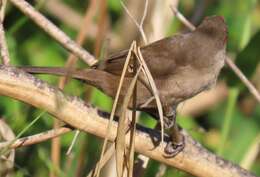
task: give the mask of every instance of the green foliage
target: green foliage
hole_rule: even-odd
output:
[[[256,0],[248,0],[246,1],[242,0],[226,1],[222,0],[219,6],[216,10],[217,14],[224,16],[226,21],[227,21],[229,32],[229,47],[233,50],[238,51],[242,49],[248,41],[250,37],[252,24],[251,26],[252,11],[254,10],[256,4]]]
[[[251,39],[250,41],[244,49],[240,52],[238,54],[235,61],[236,64],[246,76],[247,78],[251,78],[255,71],[258,65],[260,60],[259,51],[260,35],[260,31],[258,31]],[[232,86],[241,86],[241,82],[238,78],[234,73],[233,71],[229,71],[226,76],[227,78],[228,83]]]
[[[108,0],[108,4],[110,9],[111,10],[116,13],[120,13],[122,9],[122,8],[118,0]]]

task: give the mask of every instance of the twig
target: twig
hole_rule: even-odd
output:
[[[148,43],[147,38],[144,31],[143,26],[144,21],[146,16],[147,16],[148,0],[145,1],[145,6],[144,11],[140,24],[139,24],[129,11],[128,9],[122,1],[120,1],[122,6],[132,20],[135,24],[140,32],[145,44],[147,44]]]
[[[56,137],[51,139],[51,159],[53,166],[55,166],[58,170],[60,167],[61,151],[61,146],[60,137]],[[59,175],[55,169],[50,169],[49,174],[50,177],[58,177]],[[53,129],[57,129],[60,125],[62,123],[58,120],[54,120],[53,127]]]
[[[1,0],[0,3],[0,53],[2,60],[3,64],[8,65],[10,64],[10,59],[7,45],[5,37],[4,27],[3,25],[5,12],[6,0]]]
[[[17,148],[31,145],[39,143],[55,137],[57,137],[64,134],[69,132],[73,130],[73,128],[67,127],[59,127],[61,128],[50,130],[45,132],[30,136],[17,139],[17,140],[10,145],[10,148],[14,148],[13,149]],[[11,141],[9,143],[9,141],[7,142],[1,142],[0,145],[0,149],[5,147],[9,145]]]
[[[95,135],[103,138],[108,136],[109,141],[115,141],[117,124],[118,123],[112,122],[110,131],[108,135],[106,131],[107,125],[109,121],[105,118],[107,115],[86,103],[82,101],[78,98],[66,96],[59,90],[38,79],[15,68],[2,65],[0,68],[0,94],[17,99],[35,106],[48,112],[57,118],[77,129],[94,134]],[[160,138],[160,132],[139,126],[137,126],[136,140],[135,147],[135,151],[153,159],[187,172],[195,176],[202,177],[217,177],[222,176],[229,177],[233,176],[240,177],[254,177],[256,176],[238,166],[226,161],[205,149],[200,144],[195,141],[183,130],[181,132],[185,138],[185,146],[183,151],[173,158],[165,158],[163,150],[154,144],[154,140]],[[170,141],[170,138],[165,137],[166,142],[162,145],[164,146]],[[63,103],[62,106],[57,109],[57,103]],[[129,140],[129,132],[126,136],[126,139]],[[125,145],[129,146],[129,141],[127,141]]]
[[[247,78],[242,72],[228,56],[225,59],[226,64],[231,68],[240,79],[242,81],[259,103],[260,103],[260,94],[258,90],[255,87]],[[185,18],[177,9],[172,6],[170,6],[173,12],[179,19],[182,22],[192,31],[196,29],[196,27]]]
[[[174,15],[186,26],[192,31],[196,29],[196,27],[191,23],[179,12],[175,6],[171,5],[170,7]]]
[[[142,31],[144,31],[143,28],[144,20],[146,19],[148,7],[148,0],[145,1],[145,6],[142,18],[139,25],[142,29]],[[146,41],[146,43],[147,43],[147,42]]]
[[[101,57],[101,53],[102,45],[107,29],[108,25],[107,2],[108,1],[99,1],[99,16],[97,24],[97,30],[94,49],[95,56],[97,59]],[[96,1],[98,0],[93,0]]]
[[[2,61],[4,65],[9,65],[10,63],[10,59],[7,45],[5,37],[5,34],[3,24],[4,23],[0,22],[0,50]]]
[[[66,153],[66,155],[70,155],[73,147],[75,144],[78,137],[80,133],[79,129],[78,131],[77,129],[76,132],[70,145]]]
[[[240,163],[241,167],[245,168],[246,169],[251,169],[252,166],[257,159],[258,156],[260,151],[260,134],[258,134],[251,144],[244,156]]]
[[[30,18],[45,31],[56,40],[60,43],[66,48],[82,59],[88,64],[91,66],[94,65],[97,61],[95,58],[84,49],[77,44],[72,40],[62,31],[46,18],[40,13],[33,8],[30,4],[23,0],[9,0],[26,15]]]
[[[0,21],[3,22],[4,21],[5,13],[5,9],[7,4],[7,0],[0,0]]]
[[[242,72],[229,57],[228,58],[227,56],[225,61],[227,64],[235,73],[240,79],[247,87],[251,93],[256,98],[259,103],[260,103],[260,94],[258,90],[256,88],[247,78]]]

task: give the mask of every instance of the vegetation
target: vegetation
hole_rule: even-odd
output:
[[[196,140],[216,154],[247,169],[260,177],[260,104],[232,70],[227,66],[222,71],[218,82],[213,90],[199,96],[179,106],[178,123],[192,135]],[[113,52],[129,48],[133,40],[139,40],[142,45],[142,39],[139,31],[118,0],[101,1],[89,0],[82,0],[78,1],[70,0],[59,1],[55,0],[49,1],[37,0],[29,2],[69,36],[80,44],[97,58],[101,60]],[[245,75],[255,86],[260,91],[260,84],[259,50],[260,42],[260,1],[254,0],[215,1],[203,0],[181,0],[178,5],[179,11],[196,26],[205,16],[216,15],[223,15],[228,26],[229,35],[227,52]],[[60,137],[60,145],[55,145],[60,149],[55,151],[51,141],[47,141],[37,144],[16,149],[14,170],[10,175],[15,177],[32,176],[42,177],[51,175],[64,177],[75,176],[86,176],[98,160],[102,145],[102,140],[90,134],[80,133],[70,155],[65,155],[75,134],[71,132]],[[56,66],[65,66],[70,53],[48,35],[14,6],[9,2],[6,7],[4,25],[11,65]],[[16,136],[23,131],[20,136],[24,137],[52,129],[55,119],[49,114],[32,106],[5,96],[0,96],[0,115],[13,131]],[[184,32],[188,29],[174,16],[169,7],[170,1],[162,1],[158,2],[150,0],[148,7],[148,15],[145,21],[144,30],[149,42],[180,32]],[[64,90],[67,94],[78,96],[103,110],[110,111],[113,103],[111,99],[98,90],[75,80],[69,80],[66,84]],[[142,18],[144,7],[144,1],[136,0],[129,0],[126,5],[138,21]],[[143,176],[156,176],[161,167],[159,162],[151,160]],[[192,175],[168,167],[162,177],[171,177],[176,176],[187,177]],[[149,127],[153,127],[157,123],[145,113],[141,113],[139,123]],[[36,76],[52,85],[58,85],[60,77],[45,75]],[[89,66],[81,60],[75,60],[75,68],[85,68]],[[54,156],[58,158],[60,165],[53,161]],[[32,122],[34,124],[24,131],[23,130]],[[85,29],[85,33],[80,37],[79,33]]]

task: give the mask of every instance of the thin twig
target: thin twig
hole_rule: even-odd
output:
[[[66,155],[70,155],[73,147],[75,144],[78,137],[80,133],[79,129],[78,131],[77,129],[76,132],[70,145],[66,153]]]
[[[256,98],[259,103],[260,103],[260,94],[258,90],[256,88],[247,78],[242,72],[236,65],[229,57],[228,58],[227,56],[225,61],[227,64],[235,73],[240,79],[247,87],[251,93]]]
[[[17,148],[31,145],[40,143],[41,142],[54,138],[69,132],[73,130],[73,128],[67,127],[61,127],[57,129],[54,129],[41,133],[33,135],[30,136],[17,139],[15,142],[11,143],[10,148]],[[0,145],[0,149],[5,147],[10,144],[11,140],[9,143],[9,141],[7,142],[1,142]]]
[[[140,21],[140,25],[129,11],[125,4],[121,1],[120,1],[122,6],[132,20],[135,24],[140,32],[144,42],[146,44],[148,43],[147,38],[144,31],[143,27],[143,23],[145,19],[146,15],[147,17],[148,0],[146,0],[145,5],[144,12],[141,22]]]
[[[259,103],[260,103],[260,94],[258,90],[255,87],[248,79],[243,73],[235,64],[227,55],[225,59],[226,64],[230,67],[245,85],[253,96],[254,96]],[[185,25],[192,31],[196,29],[196,27],[185,18],[177,9],[172,6],[170,6],[173,12],[179,19]]]
[[[145,1],[145,5],[144,8],[145,6],[142,18],[140,22],[140,25],[138,26],[142,27],[142,30],[143,28],[144,20],[146,19],[148,8],[148,2],[149,4],[148,0]],[[143,30],[143,31],[144,31],[145,30]],[[147,42],[146,41],[146,43],[147,43]]]
[[[4,20],[5,15],[5,11],[7,3],[7,0],[0,0],[0,21],[3,22]]]
[[[193,24],[186,19],[178,10],[175,6],[171,5],[170,7],[174,15],[186,26],[192,31],[194,31],[196,28]]]
[[[94,51],[95,56],[97,59],[101,57],[100,55],[101,55],[102,44],[104,40],[108,25],[108,20],[107,20],[108,15],[107,8],[107,1],[99,1],[99,16],[97,24],[97,30],[95,42]],[[94,0],[96,1],[98,0]]]
[[[72,40],[62,31],[45,17],[31,6],[30,4],[23,0],[9,0],[26,15],[30,18],[46,32],[65,47],[76,55],[89,65],[91,66],[95,64],[96,64],[97,60],[90,54],[84,49],[77,44]]]
[[[5,34],[3,24],[4,23],[0,22],[0,50],[2,61],[4,65],[9,65],[10,63],[10,59],[7,45],[5,37]]]
[[[256,162],[259,155],[260,149],[260,133],[258,133],[253,141],[247,150],[247,151],[244,156],[240,163],[240,166],[244,168],[245,169],[250,170],[251,168],[254,164],[254,162]]]
[[[3,64],[5,65],[9,65],[10,63],[10,57],[6,41],[5,36],[4,26],[3,25],[5,12],[6,0],[1,0],[0,3],[0,53],[2,60]]]
[[[58,170],[60,167],[61,151],[61,146],[60,137],[55,137],[57,138],[52,138],[51,141],[51,159],[53,166],[55,166]],[[49,174],[50,177],[57,177],[59,176],[56,170],[54,169],[50,169]],[[60,121],[56,119],[53,124],[53,129],[57,129],[60,125],[61,123]]]

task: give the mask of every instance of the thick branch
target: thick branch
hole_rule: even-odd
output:
[[[109,140],[115,141],[117,123],[113,121],[111,128],[111,133],[106,135],[106,129],[108,121],[104,113],[100,111],[76,97],[65,96],[61,91],[32,76],[14,68],[6,66],[0,66],[0,94],[12,97],[45,110],[52,114],[59,119],[74,127],[83,131],[91,133],[103,138],[108,135]],[[204,177],[217,177],[222,176],[229,177],[233,176],[240,177],[250,177],[254,176],[247,171],[229,162],[224,160],[203,148],[200,144],[196,142],[186,133],[182,131],[185,137],[185,141],[186,145],[183,151],[173,158],[164,158],[163,148],[157,146],[153,144],[154,139],[160,137],[160,133],[152,130],[139,127],[136,136],[135,150],[139,153],[143,154],[151,158],[197,176]],[[129,133],[125,136],[129,139]],[[170,139],[166,137],[166,141],[170,141]]]

